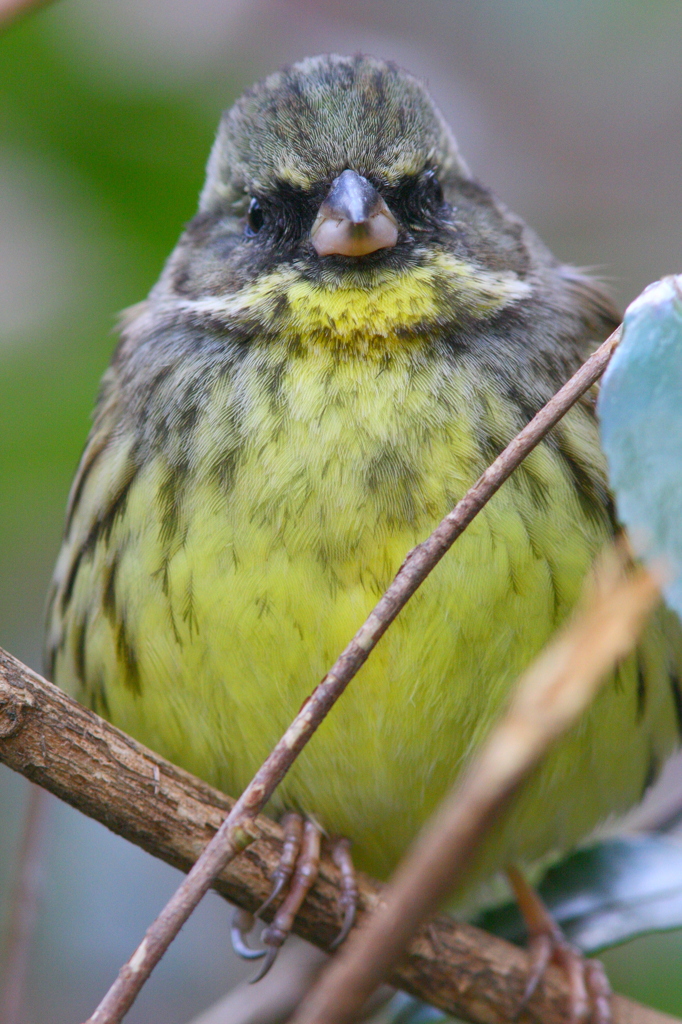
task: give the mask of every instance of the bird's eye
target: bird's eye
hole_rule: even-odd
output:
[[[262,227],[264,218],[262,208],[255,196],[250,202],[247,214],[246,234],[255,236]]]
[[[439,181],[434,171],[428,171],[424,177],[424,180],[432,202],[439,206],[443,201],[443,192]]]

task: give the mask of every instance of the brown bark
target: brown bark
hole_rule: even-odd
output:
[[[234,801],[148,750],[76,702],[5,652],[0,651],[0,760],[152,854],[186,871],[191,867],[232,806]],[[522,949],[442,915],[420,930],[390,978],[392,983],[454,1014],[482,1024],[505,1024],[512,1018],[525,983],[527,959]],[[252,823],[253,842],[219,874],[212,886],[225,897],[252,912],[266,898],[281,846],[281,828],[261,815]],[[294,928],[298,934],[324,949],[332,941],[341,923],[336,901],[341,890],[338,870],[327,856],[322,861],[320,878],[302,908]],[[565,1021],[566,989],[560,974],[551,970],[522,1020],[559,1024]],[[675,1019],[616,996],[613,1004],[614,1024],[668,1024]],[[362,875],[359,880],[360,919],[380,903],[380,886]]]

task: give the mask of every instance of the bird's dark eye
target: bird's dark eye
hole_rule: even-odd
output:
[[[428,171],[424,177],[424,183],[432,201],[435,205],[440,205],[443,201],[443,192],[439,181],[434,171]]]
[[[247,214],[246,234],[255,236],[262,227],[264,218],[262,209],[258,201],[254,196],[250,202]]]
[[[404,224],[414,231],[430,229],[439,223],[442,213],[444,198],[443,192],[435,171],[431,169],[426,169],[416,176],[408,175],[398,185],[393,187],[391,197],[387,201],[390,207],[398,212]]]

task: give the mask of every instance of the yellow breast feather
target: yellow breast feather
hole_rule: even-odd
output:
[[[92,465],[79,499],[91,525],[118,501],[119,508],[96,539],[80,524],[63,559],[61,595],[69,587],[57,656],[58,676],[128,732],[231,793],[240,791],[313,687],[363,620],[409,551],[482,471],[481,431],[508,431],[510,414],[483,381],[426,353],[428,338],[403,347],[387,343],[384,360],[340,359],[319,344],[292,356],[285,339],[254,344],[236,378],[217,383],[195,430],[188,464],[168,492],[169,468],[161,455],[147,462],[128,484],[129,448],[124,438],[112,443],[114,457]],[[413,599],[278,790],[275,804],[308,810],[331,829],[353,837],[358,864],[383,877],[485,731],[513,681],[566,615],[576,599],[582,578],[608,531],[604,522],[585,520],[566,468],[549,446],[541,446],[481,514]],[[621,685],[608,688],[589,716],[543,767],[499,835],[480,853],[479,874],[484,875],[510,856],[527,861],[542,853],[550,835],[568,844],[616,805],[626,805],[646,768],[652,739],[636,725],[634,660],[621,667]],[[209,457],[219,435],[225,449],[226,411],[236,402],[243,411],[232,472],[222,479]],[[570,416],[584,459],[598,459],[594,427],[579,409]],[[672,741],[671,729],[658,720],[666,710],[664,696],[652,697],[646,712],[661,727],[655,742],[663,751]],[[528,831],[523,822],[540,790],[548,809],[545,827]],[[601,786],[585,801],[578,781],[601,762]],[[276,394],[263,366],[278,366]]]

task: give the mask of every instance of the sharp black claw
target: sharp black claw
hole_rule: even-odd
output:
[[[266,957],[258,973],[250,980],[250,984],[255,984],[264,978],[276,960],[280,946],[273,946],[268,947]]]
[[[343,924],[339,933],[328,948],[330,952],[339,947],[346,939],[354,923],[356,915],[356,904],[353,902],[346,907],[345,911]]]
[[[262,914],[274,901],[284,889],[287,879],[285,878],[279,878],[276,882],[267,898],[254,914],[255,918],[260,918]]]
[[[242,910],[236,908],[232,921],[230,932],[231,942],[234,951],[237,955],[246,960],[252,960],[259,959],[265,956],[268,951],[267,949],[253,949],[248,946],[246,942],[245,936],[247,932],[243,930],[242,924],[244,919]]]

